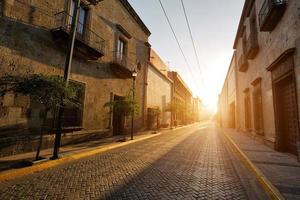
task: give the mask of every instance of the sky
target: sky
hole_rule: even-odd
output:
[[[190,67],[187,66],[165,17],[159,3],[159,0],[129,0],[129,1],[151,32],[149,40],[153,48],[167,64],[171,70],[178,71],[195,96],[199,96],[206,107],[212,111],[216,111],[217,107],[218,95],[221,91],[231,59],[233,52],[232,48],[243,6],[244,0],[183,0],[184,3],[194,39],[197,52],[198,53],[200,66],[197,64],[197,60],[193,48],[183,10],[181,0],[161,0],[181,45]]]

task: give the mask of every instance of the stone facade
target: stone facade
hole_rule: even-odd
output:
[[[219,97],[219,116],[220,124],[224,127],[228,127],[235,128],[236,122],[237,124],[236,119],[237,120],[235,116],[237,111],[236,110],[236,101],[237,103],[236,94],[236,63],[235,54],[234,54],[231,61],[223,86],[222,91]]]
[[[300,3],[298,0],[280,1],[276,2],[272,5],[264,0],[246,0],[240,22],[234,45],[235,53],[234,59],[236,64],[236,127],[238,130],[247,132],[252,134],[259,138],[267,144],[281,151],[286,151],[297,155],[296,145],[299,150],[299,118],[298,116],[300,104],[296,102],[300,97],[300,63],[299,59],[300,19]],[[226,102],[225,97],[229,99],[229,94],[225,94],[228,89],[223,89],[220,99],[220,116],[227,115],[231,101]],[[226,127],[226,122],[222,123]],[[295,146],[292,151],[291,146]],[[227,81],[223,87],[226,87]]]
[[[202,102],[200,98],[198,97],[194,98],[193,97],[192,113],[192,119],[193,117],[192,121],[194,122],[198,122],[200,121],[202,116],[201,117],[202,111]]]
[[[82,6],[85,10],[84,37],[82,46],[90,52],[94,52],[104,54],[95,59],[86,59],[79,56],[74,56],[70,80],[78,82],[85,86],[83,112],[81,126],[76,128],[86,131],[112,132],[113,119],[112,112],[104,104],[113,100],[114,96],[124,96],[131,90],[132,80],[130,76],[122,77],[120,73],[116,72],[114,63],[118,46],[118,41],[120,37],[126,46],[124,54],[126,61],[126,65],[121,63],[121,69],[128,74],[135,68],[138,72],[136,83],[136,97],[139,103],[140,111],[135,120],[136,130],[143,129],[145,122],[146,104],[145,100],[146,88],[147,63],[149,59],[149,50],[148,39],[150,32],[126,0],[101,1],[98,5],[85,7],[86,2],[82,0]],[[11,75],[43,74],[54,75],[63,75],[66,53],[63,46],[56,41],[58,36],[53,34],[62,23],[66,23],[67,17],[61,17],[64,10],[68,10],[71,2],[58,0],[52,1],[5,0],[0,2],[0,76]],[[29,101],[29,97],[23,97],[16,94],[7,94],[0,100],[0,122],[1,134],[6,131],[15,133],[22,128],[20,134],[26,130],[30,135],[34,135],[34,130],[38,130],[41,123],[40,117],[41,107]]]
[[[168,76],[173,82],[173,99],[172,103],[175,108],[179,109],[172,114],[174,125],[182,125],[187,124],[192,122],[192,117],[191,115],[192,111],[192,107],[193,97],[192,93],[186,85],[178,73],[174,71],[170,71],[168,72]]]
[[[148,66],[147,87],[147,109],[149,110],[155,108],[159,108],[160,112],[159,123],[161,127],[169,127],[171,124],[171,114],[170,110],[166,110],[171,103],[172,99],[172,92],[173,82],[165,75],[167,71],[167,67],[162,61],[156,53],[151,48],[150,61]],[[150,119],[151,117],[148,112],[148,127],[151,128],[152,124]]]

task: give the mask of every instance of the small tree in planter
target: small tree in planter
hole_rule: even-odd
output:
[[[159,127],[159,117],[161,112],[159,107],[154,108],[148,109],[148,114],[150,118],[155,119],[156,119],[156,128],[158,131]]]
[[[178,102],[174,103],[175,102],[168,104],[165,110],[166,111],[171,112],[172,118],[173,118],[175,114],[178,115],[184,113],[185,111],[184,105],[182,103]],[[177,126],[177,121],[173,121],[174,125]]]
[[[113,109],[117,112],[126,117],[128,117],[132,115],[132,112],[134,115],[138,115],[139,111],[139,105],[135,98],[133,100],[132,91],[131,89],[130,91],[123,99],[111,101],[104,104],[104,107],[110,107],[112,111]],[[126,140],[125,135],[124,136],[124,140]]]
[[[30,99],[41,104],[45,109],[42,116],[43,119],[41,129],[36,155],[36,160],[40,160],[40,152],[43,138],[43,134],[46,123],[48,113],[51,111],[55,112],[56,108],[61,105],[62,100],[65,106],[70,106],[81,107],[81,104],[76,97],[76,93],[79,88],[71,83],[66,88],[66,83],[63,77],[57,76],[51,76],[39,74],[24,76],[5,76],[0,79],[0,97],[10,92],[28,96],[30,97]]]

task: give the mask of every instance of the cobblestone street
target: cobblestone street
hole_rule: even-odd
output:
[[[11,199],[266,199],[265,194],[255,187],[255,183],[249,183],[241,177],[251,177],[248,171],[243,170],[242,164],[231,152],[222,134],[211,124],[199,124],[176,130],[133,144],[66,164],[15,180],[0,184],[0,200]]]

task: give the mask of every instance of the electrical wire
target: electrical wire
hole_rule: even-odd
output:
[[[183,49],[179,41],[174,29],[172,25],[165,9],[161,1],[162,0],[158,0],[165,16],[169,26],[171,30],[176,41],[182,55],[187,66],[189,70],[189,71],[193,77],[193,80],[198,80],[194,77],[194,73],[192,71],[186,56],[185,55],[183,51]]]
[[[192,42],[193,48],[197,63],[198,68],[200,72],[201,81],[202,81],[204,88],[205,86],[203,75],[203,72],[200,65],[199,57],[197,52],[195,43],[191,28],[189,20],[187,14],[186,9],[184,4],[184,0],[181,0],[181,2],[185,18],[189,32],[190,37]]]

